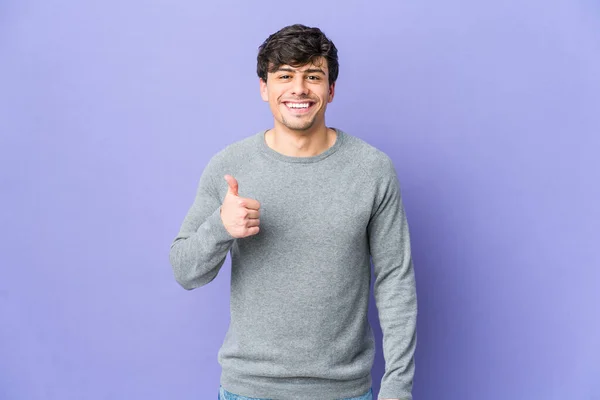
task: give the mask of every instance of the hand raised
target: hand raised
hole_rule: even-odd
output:
[[[240,197],[238,193],[238,183],[236,179],[230,175],[225,175],[224,178],[228,183],[229,187],[222,204],[220,213],[223,224],[228,232],[235,238],[241,238],[257,234],[259,230],[260,203],[256,200],[248,198]]]

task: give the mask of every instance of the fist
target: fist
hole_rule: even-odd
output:
[[[231,236],[237,238],[241,238],[257,234],[259,231],[260,203],[256,200],[238,196],[238,183],[236,179],[229,175],[223,176],[227,182],[229,187],[220,209],[221,218],[224,226]]]

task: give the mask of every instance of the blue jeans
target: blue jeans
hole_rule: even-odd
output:
[[[265,399],[251,398],[238,395],[227,391],[221,386],[219,388],[219,395],[218,400],[271,400],[269,399]],[[368,392],[363,395],[358,397],[339,399],[340,400],[373,400],[372,388],[370,388]]]

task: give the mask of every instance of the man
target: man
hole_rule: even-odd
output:
[[[411,399],[416,339],[417,302],[408,228],[395,169],[387,154],[358,138],[325,124],[326,106],[333,100],[338,72],[337,48],[319,29],[293,24],[273,34],[259,47],[257,69],[262,99],[269,104],[275,122],[272,128],[231,144],[211,158],[201,176],[196,196],[171,247],[170,258],[176,280],[188,290],[206,285],[216,277],[229,252],[231,256],[231,320],[217,359],[222,367],[219,399],[372,399],[371,372],[375,352],[374,337],[367,317],[370,283],[370,256],[373,261],[375,277],[374,294],[383,333],[383,350],[386,366],[379,395],[380,399]]]

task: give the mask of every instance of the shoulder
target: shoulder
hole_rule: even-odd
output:
[[[369,175],[374,178],[383,178],[391,176],[395,177],[396,173],[393,161],[386,152],[376,147],[360,137],[348,134],[344,131],[347,148],[349,155],[354,161],[358,165]]]
[[[230,166],[238,164],[247,158],[252,157],[258,134],[253,134],[231,143],[222,148],[210,158],[206,167],[209,170],[223,170],[223,168],[229,168]]]

